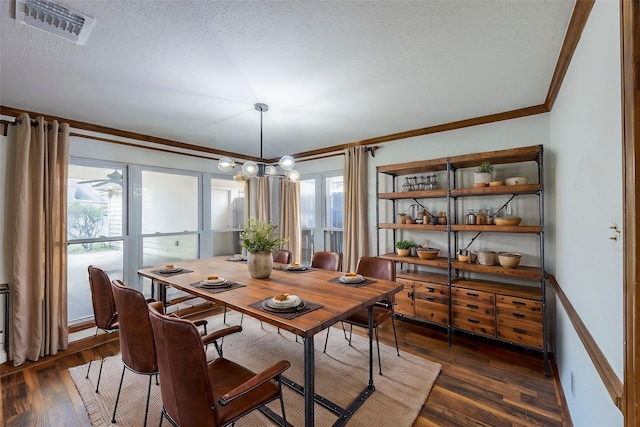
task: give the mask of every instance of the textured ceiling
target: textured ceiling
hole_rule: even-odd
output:
[[[259,156],[259,113],[252,107],[257,101],[270,105],[264,116],[264,158],[269,158],[358,141],[379,136],[536,105],[544,102],[573,7],[573,1],[251,1],[168,0],[164,1],[83,1],[61,0],[57,2],[97,20],[85,47],[21,24],[14,19],[15,1],[0,0],[0,105],[12,107],[251,156]]]

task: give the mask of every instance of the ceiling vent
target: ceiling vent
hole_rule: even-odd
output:
[[[85,45],[95,20],[92,18],[64,7],[55,3],[44,0],[16,0],[16,20],[22,23],[47,32],[81,45]]]

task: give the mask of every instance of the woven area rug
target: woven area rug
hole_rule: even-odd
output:
[[[383,376],[379,375],[374,342],[374,378],[375,390],[348,422],[347,426],[412,426],[422,407],[441,369],[440,365],[403,352],[399,358],[394,347],[381,345]],[[123,364],[119,356],[105,358],[99,394],[94,393],[100,363],[94,362],[88,379],[86,379],[87,365],[70,368],[69,372],[81,396],[93,426],[143,426],[148,377],[126,371],[115,424],[110,423]],[[341,329],[332,328],[326,355],[322,352],[326,335],[324,331],[315,337],[315,366],[316,372],[315,391],[343,407],[347,407],[368,382],[368,339],[354,335],[351,348],[345,339]],[[303,343],[295,341],[295,336],[286,332],[278,334],[275,328],[245,316],[242,332],[224,338],[224,356],[257,372],[284,358],[293,364],[285,373],[288,378],[303,385]],[[287,421],[296,426],[304,425],[304,397],[283,385]],[[153,381],[148,426],[158,426],[162,404],[159,387]],[[275,425],[257,410],[236,422],[235,426],[270,426]],[[331,426],[337,419],[336,415],[315,404],[315,426]],[[210,330],[224,327],[221,315],[209,319]],[[269,405],[275,413],[280,414],[279,400]],[[236,319],[235,312],[227,317],[227,323],[233,324]],[[211,349],[208,353],[209,358],[217,357]],[[165,419],[163,425],[170,425]]]

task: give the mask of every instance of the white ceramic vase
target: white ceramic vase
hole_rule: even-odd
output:
[[[272,271],[273,263],[273,257],[271,252],[259,252],[255,253],[249,252],[247,262],[247,266],[249,273],[252,278],[259,279],[265,278],[269,277]]]

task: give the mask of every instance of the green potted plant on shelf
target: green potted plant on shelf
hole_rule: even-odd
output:
[[[247,267],[252,278],[265,278],[270,276],[273,265],[273,261],[272,250],[281,248],[284,243],[288,242],[289,238],[281,238],[277,232],[277,225],[270,222],[257,221],[255,218],[251,217],[240,236],[243,246],[248,251]]]
[[[492,179],[493,166],[488,162],[484,162],[478,167],[474,173],[474,187],[481,187],[488,186]]]
[[[414,245],[415,244],[408,240],[401,240],[396,243],[396,247],[397,255],[400,256],[409,256],[411,251],[411,249]]]

